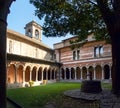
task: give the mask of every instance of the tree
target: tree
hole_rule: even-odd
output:
[[[112,69],[112,91],[116,94],[120,93],[120,50],[119,52],[120,46],[120,32],[119,34],[120,26],[120,0],[30,0],[30,4],[31,2],[36,8],[35,13],[40,19],[44,18],[45,24],[44,22],[43,29],[43,34],[48,37],[57,36],[64,36],[68,33],[69,33],[73,35],[77,35],[78,36],[78,40],[76,41],[84,40],[88,34],[93,33],[95,34],[96,39],[100,40],[103,39],[110,40],[112,47],[112,60],[113,64]]]
[[[9,8],[11,4],[13,1],[14,0],[0,0],[0,107],[2,108],[6,108],[6,38],[7,22],[7,17],[9,12]]]

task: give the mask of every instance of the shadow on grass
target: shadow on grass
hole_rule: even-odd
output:
[[[80,89],[81,84],[79,83],[73,83],[64,82],[60,83],[48,84],[44,86],[29,87],[27,88],[11,89],[7,90],[7,96],[9,97],[17,103],[19,103],[22,107],[27,108],[44,108],[47,104],[51,104],[55,107],[54,108],[85,108],[99,108],[99,102],[97,101],[92,101],[94,102],[88,101],[87,101],[79,99],[78,100],[67,97],[63,95],[63,92],[67,90],[78,89]],[[101,86],[110,89],[111,84],[105,84]]]

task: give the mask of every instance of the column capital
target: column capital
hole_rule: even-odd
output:
[[[102,62],[101,65],[102,69],[104,66],[104,64]]]
[[[75,69],[78,67],[73,67]]]
[[[95,62],[92,66],[93,66],[94,69],[96,66]]]
[[[109,66],[112,67],[112,63],[109,63]]]
[[[89,67],[89,65],[87,63],[85,67],[88,69]]]

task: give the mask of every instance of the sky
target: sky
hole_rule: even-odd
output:
[[[35,8],[31,3],[30,5],[29,0],[15,0],[17,1],[13,2],[10,8],[10,14],[9,12],[7,20],[8,26],[6,26],[10,29],[11,29],[20,33],[25,34],[25,28],[24,30],[25,25],[33,20],[35,21],[42,26],[44,22],[44,21],[39,19],[38,17],[34,15],[35,13]],[[58,43],[65,39],[69,37],[70,36],[62,37],[50,37],[48,38],[43,35],[42,36],[42,42],[52,48],[53,48],[53,44]]]

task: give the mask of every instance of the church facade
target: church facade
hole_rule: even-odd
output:
[[[31,23],[26,24],[25,29],[25,35],[19,33],[9,29],[7,29],[7,80],[6,80],[8,88],[9,87],[20,87],[29,86],[30,81],[34,81],[34,85],[38,85],[42,84],[44,80],[47,80],[49,82],[55,82],[59,79],[58,75],[59,71],[60,63],[55,62],[53,57],[54,53],[54,50],[43,43],[42,42],[41,37],[42,39],[42,30],[41,26],[34,21],[29,22]]]
[[[88,37],[85,41],[77,43],[74,46],[78,46],[80,47],[75,47],[73,48],[73,45],[70,44],[70,40],[74,40],[77,38],[75,37],[69,38],[62,41],[58,43],[54,44],[54,48],[56,57],[56,61],[62,63],[62,65],[60,69],[60,77],[61,81],[80,81],[84,80],[89,79],[90,72],[92,75],[92,79],[96,80],[100,80],[106,82],[111,81],[112,76],[111,73],[112,64],[111,49],[111,44],[109,44],[104,41],[96,41],[93,34],[92,34],[88,36]]]

